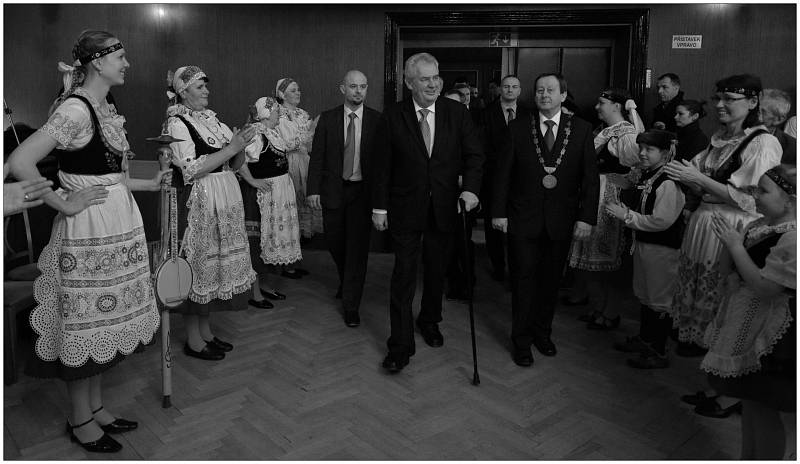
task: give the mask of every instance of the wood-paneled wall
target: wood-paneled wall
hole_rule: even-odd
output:
[[[211,106],[229,125],[240,125],[245,119],[248,105],[258,97],[272,92],[278,78],[290,75],[300,82],[303,93],[302,106],[314,115],[341,102],[337,82],[347,69],[358,67],[370,77],[369,104],[382,109],[384,12],[450,10],[599,8],[599,5],[390,5],[305,5],[123,4],[41,5],[5,4],[4,9],[4,97],[13,110],[16,121],[38,126],[46,119],[46,111],[61,83],[55,63],[69,60],[74,39],[85,28],[107,29],[121,37],[132,63],[125,86],[112,90],[126,119],[132,146],[143,159],[154,159],[154,152],[145,144],[144,138],[158,133],[167,101],[164,95],[166,71],[185,64],[198,64],[211,77]],[[796,71],[796,5],[714,4],[615,5],[611,8],[647,7],[651,9],[648,60],[654,78],[667,71],[681,75],[684,89],[689,97],[709,97],[716,79],[731,73],[750,72],[761,76],[765,86],[783,88],[795,93]],[[675,50],[670,47],[672,34],[703,34],[701,50]],[[654,85],[643,104],[646,115],[657,102]],[[703,124],[708,132],[717,124],[712,113]]]

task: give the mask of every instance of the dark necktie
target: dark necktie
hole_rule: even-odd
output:
[[[515,119],[515,112],[513,108],[507,108],[507,110],[506,110],[508,114],[507,117],[507,124],[510,124],[511,121]]]
[[[429,157],[431,153],[431,138],[430,129],[429,125],[427,121],[427,114],[431,111],[427,109],[420,109],[419,112],[421,118],[419,122],[420,128]]]
[[[347,132],[344,149],[344,158],[343,173],[342,175],[343,179],[348,180],[352,177],[354,170],[355,146],[355,125],[354,121],[357,116],[353,111],[348,115],[349,121],[347,128]]]
[[[548,151],[552,152],[555,140],[553,129],[556,123],[550,120],[543,121],[547,127],[547,129],[544,137],[544,141],[547,147]]]

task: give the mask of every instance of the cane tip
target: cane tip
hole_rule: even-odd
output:
[[[164,395],[162,399],[162,408],[167,408],[171,407],[171,400],[170,395]]]
[[[478,375],[476,373],[473,378],[472,384],[476,386],[477,386],[480,384],[480,380]]]

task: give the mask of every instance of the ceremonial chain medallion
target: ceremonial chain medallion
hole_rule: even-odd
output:
[[[567,148],[571,131],[571,118],[566,117],[566,124],[564,130],[565,135],[560,153],[555,163],[555,166],[546,166],[542,153],[541,147],[539,143],[538,134],[538,123],[534,118],[532,121],[532,126],[534,143],[539,161],[543,168],[547,174],[542,179],[542,185],[547,189],[553,189],[557,186],[558,180],[554,174],[561,163]]]

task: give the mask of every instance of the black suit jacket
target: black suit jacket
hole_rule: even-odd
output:
[[[341,208],[343,200],[343,183],[342,174],[344,159],[344,145],[345,141],[344,130],[345,106],[341,105],[321,113],[314,135],[308,171],[307,190],[307,195],[320,195],[323,208],[333,209]],[[375,150],[375,137],[381,113],[364,105],[360,145],[360,164],[362,179],[366,184],[369,193],[369,184],[371,180],[370,169]]]
[[[548,152],[539,128],[538,113],[519,117],[509,125],[510,134],[509,141],[499,154],[494,180],[492,216],[498,218],[508,218],[508,233],[535,238],[546,232],[552,240],[567,240],[571,238],[575,221],[581,221],[592,225],[596,224],[599,190],[599,178],[593,141],[592,129],[589,123],[577,117],[562,113],[558,131],[552,153]],[[542,179],[546,174],[538,158],[534,143],[534,135],[538,140],[547,166],[553,166],[563,146],[567,119],[571,119],[571,131],[565,153],[561,163],[554,174],[558,181],[555,189],[549,190],[542,185]]]
[[[372,208],[388,210],[388,225],[395,232],[425,231],[427,225],[429,204],[433,205],[433,213],[438,229],[447,232],[453,231],[457,222],[457,200],[459,195],[458,176],[463,173],[463,189],[479,196],[484,156],[479,135],[465,106],[445,98],[437,98],[435,110],[435,130],[432,153],[429,157],[425,146],[412,99],[405,100],[385,110],[379,125],[374,177]]]
[[[482,189],[485,209],[490,209],[491,205],[492,185],[494,173],[498,158],[498,154],[509,141],[510,133],[508,125],[506,123],[506,116],[500,104],[499,98],[486,107],[483,114],[483,139],[486,158],[484,165],[484,172],[483,185]],[[519,102],[517,102],[517,111],[514,119],[521,117],[530,115],[531,111]]]

